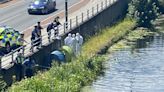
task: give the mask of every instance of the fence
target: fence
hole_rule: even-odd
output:
[[[68,29],[69,30],[65,29],[65,23],[61,24],[63,25],[59,27],[60,32],[59,35],[62,35],[69,32],[73,29],[77,27],[86,21],[90,19],[98,14],[105,9],[109,7],[113,4],[117,2],[117,0],[105,0],[103,1],[102,1],[98,4],[95,5],[89,9],[86,10],[77,15],[73,18],[70,18],[68,24]],[[9,68],[14,64],[11,64],[12,61],[13,63],[17,55],[19,49],[20,51],[21,49],[21,53],[22,52],[24,56],[28,56],[30,54],[34,53],[38,51],[39,50],[34,48],[32,52],[30,49],[31,49],[31,43],[28,44],[10,52],[9,54],[5,55],[2,59],[2,68],[8,69]],[[48,35],[49,34],[43,34],[41,37],[42,41],[41,39],[41,47],[45,45],[50,43],[50,42],[54,40],[52,39],[56,39],[55,37],[51,37],[51,39],[49,42]],[[54,32],[53,30],[51,34],[52,34],[53,36]]]

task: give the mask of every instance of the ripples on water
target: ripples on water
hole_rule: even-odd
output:
[[[93,84],[86,92],[164,92],[164,41],[163,37],[159,36],[157,37],[155,37],[153,42],[146,47],[144,48],[138,48],[133,51],[129,49],[130,50],[117,51],[110,56],[110,61],[105,63],[106,70],[105,71],[105,75],[101,77],[95,82]]]

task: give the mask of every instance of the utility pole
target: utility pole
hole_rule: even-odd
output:
[[[68,0],[65,0],[65,29],[67,32],[68,28]]]

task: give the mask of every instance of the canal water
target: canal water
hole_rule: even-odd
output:
[[[146,44],[142,45],[139,45],[141,46],[134,49],[129,49],[116,51],[111,55],[108,57],[110,58],[109,61],[105,62],[105,72],[104,76],[100,76],[95,82],[93,82],[92,86],[84,88],[85,90],[85,92],[164,92],[164,37],[162,36],[155,36],[153,41],[147,42],[141,42]]]

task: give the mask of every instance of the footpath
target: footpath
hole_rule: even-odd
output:
[[[104,9],[107,4],[108,3],[109,4],[113,4],[111,3],[115,0],[100,0],[102,1],[98,0],[82,0],[80,1],[79,2],[75,4],[68,8],[69,12],[68,17],[69,15],[69,21],[71,18],[72,22],[72,28],[80,24],[76,24],[80,22],[80,21],[86,21],[88,18],[88,12],[87,14],[88,10],[90,12],[89,15],[90,17],[94,12],[94,15],[97,11],[97,9],[100,10],[102,6]],[[46,19],[42,21],[41,20],[41,25],[45,28],[42,31],[43,43],[42,41],[43,45],[44,45],[49,43],[47,38],[48,38],[47,32],[46,29],[47,25],[52,22],[55,17],[57,16],[61,17],[60,18],[59,22],[60,21],[62,25],[60,28],[60,33],[58,34],[64,34],[64,25],[63,27],[65,19],[64,16],[64,10],[63,10],[57,14]],[[30,44],[31,33],[33,29],[33,26],[30,26],[32,27],[26,29],[25,31],[24,29],[25,39],[28,43],[29,41],[29,44],[26,44],[25,51],[25,56],[27,56],[33,54],[33,52],[30,52],[30,50],[31,44]],[[2,68],[7,69],[11,67],[12,66],[14,66],[10,63],[12,59],[13,57],[15,61],[15,59],[17,54],[18,53],[14,53],[14,57],[10,56],[3,57],[2,60]],[[39,50],[35,49],[34,48],[34,52],[36,52]],[[99,4],[99,8],[96,8],[97,4]],[[94,9],[92,8],[93,6],[94,8]],[[104,2],[108,2],[106,3]],[[83,16],[83,20],[82,19]],[[76,20],[77,19],[79,20]]]

